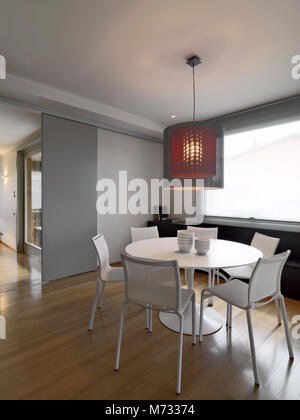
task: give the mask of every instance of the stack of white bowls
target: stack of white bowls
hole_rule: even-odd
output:
[[[197,254],[202,255],[206,255],[210,249],[210,239],[196,238],[195,241],[195,247]]]
[[[189,253],[192,251],[194,244],[194,233],[193,231],[179,230],[177,234],[178,238],[177,238],[179,249],[180,252],[185,253]]]

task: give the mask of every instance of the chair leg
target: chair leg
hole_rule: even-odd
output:
[[[226,325],[227,327],[232,328],[232,314],[233,308],[232,310],[232,305],[228,303],[227,306],[227,310]]]
[[[284,324],[286,337],[289,353],[291,359],[294,359],[294,354],[291,339],[289,327],[288,323],[286,310],[285,303],[283,296],[281,296],[280,299],[283,317]]]
[[[149,333],[152,333],[152,323],[153,325],[152,320],[153,316],[152,305],[149,305],[148,313],[149,319]]]
[[[186,285],[189,285],[188,276],[188,272],[186,268],[185,271],[185,281]]]
[[[230,306],[231,306],[228,302],[227,307],[227,311],[226,322],[226,326],[229,327],[230,325]]]
[[[278,321],[278,325],[281,326],[282,324],[281,317],[280,306],[279,299],[275,299],[276,309]]]
[[[232,280],[232,278],[229,278],[222,274],[218,268],[218,276],[220,281],[221,277],[226,283]]]
[[[101,308],[103,304],[103,300],[105,287],[106,283],[104,282],[103,281],[102,288],[99,301],[98,309],[102,309]]]
[[[180,325],[179,342],[178,361],[177,380],[177,395],[180,395],[181,391],[181,382],[182,368],[182,364],[183,344],[183,331],[184,319],[184,315],[180,314],[181,315],[178,315],[180,319]]]
[[[205,294],[206,293],[202,292],[201,297],[200,315],[199,330],[199,342],[201,343],[203,340],[203,324],[204,310],[204,306]]]
[[[215,279],[214,277],[215,275],[215,270],[209,270],[209,288],[212,287],[214,287],[214,283]],[[213,307],[214,301],[213,297],[210,297],[208,300],[208,305],[209,307]]]
[[[212,275],[212,287],[215,287],[216,277],[216,270],[213,270]]]
[[[192,299],[192,335],[193,345],[196,345],[196,296],[194,292]]]
[[[226,319],[226,325],[228,328],[229,324],[229,304],[227,304]]]
[[[120,316],[120,321],[118,337],[117,349],[115,365],[115,371],[118,371],[119,367],[120,355],[121,345],[123,329],[124,318],[124,314],[126,303],[126,301],[125,300],[122,304]]]
[[[251,314],[251,310],[247,310],[247,318],[249,334],[250,343],[252,359],[253,368],[254,372],[255,382],[258,386],[259,385],[259,381],[257,369],[256,354],[254,338],[253,331],[252,321]]]
[[[149,330],[149,314],[148,303],[146,306],[146,329]]]
[[[88,327],[89,331],[91,331],[93,330],[94,322],[97,306],[98,298],[100,287],[101,282],[99,279],[97,282],[96,289],[93,302],[92,310],[90,318],[89,329]]]

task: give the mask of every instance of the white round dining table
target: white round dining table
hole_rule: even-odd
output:
[[[177,260],[180,268],[185,269],[187,281],[189,289],[194,290],[194,275],[195,269],[203,269],[209,272],[209,286],[213,285],[213,279],[215,270],[247,265],[255,263],[263,256],[262,252],[251,246],[235,242],[212,239],[210,249],[206,255],[198,255],[194,249],[189,253],[182,253],[178,251],[177,238],[158,238],[134,242],[126,247],[126,253],[133,257],[151,259],[161,261]],[[210,335],[220,330],[223,325],[223,319],[219,313],[210,307],[205,307],[204,312],[204,320],[203,335]],[[177,316],[173,314],[160,312],[160,320],[165,326],[174,331],[179,332],[179,321]],[[184,315],[184,334],[192,335],[192,314],[191,305],[186,310]],[[197,313],[196,317],[197,323],[196,328],[197,334],[199,330],[200,310],[200,305],[197,303]]]

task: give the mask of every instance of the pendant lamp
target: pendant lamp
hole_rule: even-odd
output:
[[[203,123],[196,122],[196,98],[195,75],[195,67],[201,64],[201,59],[197,56],[192,56],[187,60],[187,64],[192,67],[193,73],[193,119],[192,123],[187,123],[179,124],[167,128],[164,133],[164,156],[165,178],[170,180],[175,178],[184,179],[204,179],[204,188],[209,189],[223,188],[224,168],[223,161],[224,163],[224,133],[222,128],[215,124],[207,122]]]

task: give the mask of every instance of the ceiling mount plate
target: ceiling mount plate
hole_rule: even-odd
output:
[[[186,62],[189,66],[194,67],[195,67],[201,64],[202,62],[201,58],[200,57],[196,55],[191,55],[193,56],[188,57]]]

